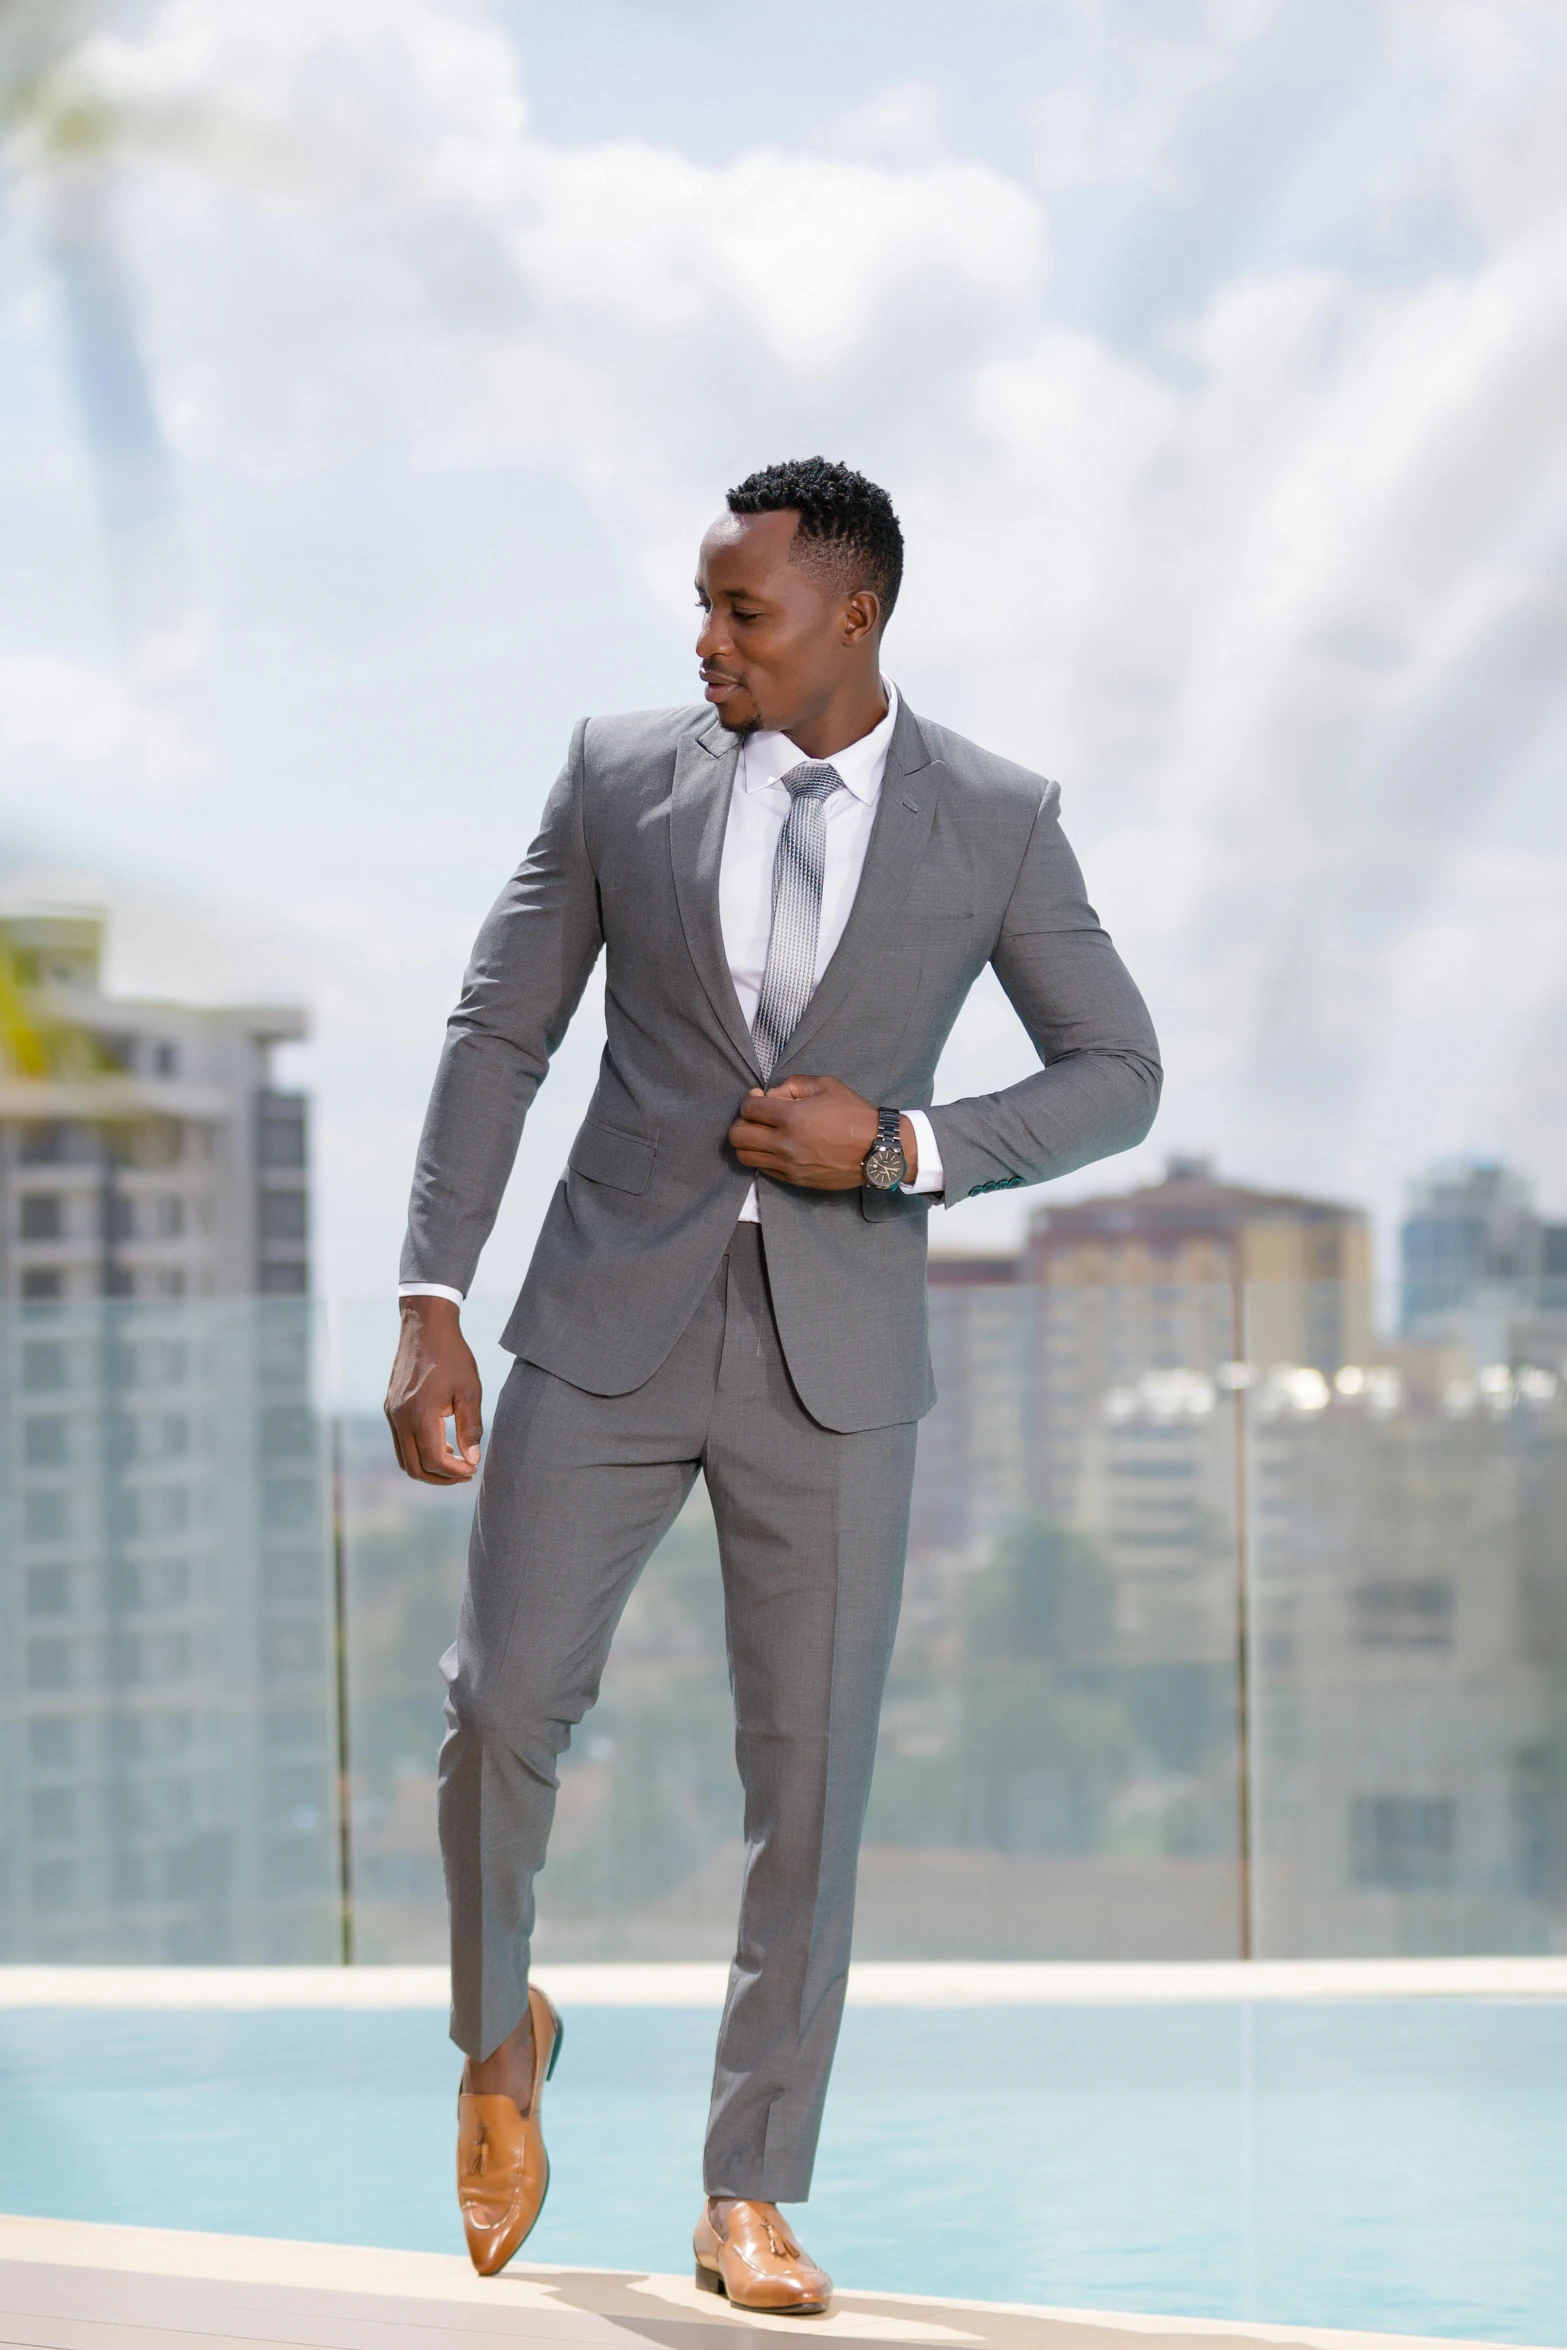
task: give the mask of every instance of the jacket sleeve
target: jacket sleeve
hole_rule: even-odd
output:
[[[1041,1182],[1138,1144],[1152,1125],[1163,1080],[1156,1039],[1144,1002],[1085,896],[1082,875],[1058,821],[1059,787],[1047,785],[991,961],[1044,1066],[1001,1092],[960,1100],[928,1111],[943,1163],[947,1206],[980,1193]]]
[[[467,1293],[512,1170],[526,1114],[575,1010],[603,943],[597,885],[583,834],[583,801],[586,720],[575,729],[567,761],[547,801],[539,834],[492,908],[478,936],[458,1004],[450,1019],[420,1140],[399,1279],[436,1283]]]

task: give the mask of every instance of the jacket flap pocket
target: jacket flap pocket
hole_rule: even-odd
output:
[[[585,1119],[568,1157],[568,1169],[582,1177],[631,1193],[641,1193],[648,1183],[656,1154],[656,1142],[615,1128],[590,1117]]]

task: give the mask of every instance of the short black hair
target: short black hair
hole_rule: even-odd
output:
[[[726,494],[728,510],[738,516],[785,511],[798,512],[797,541],[807,541],[853,589],[869,587],[881,600],[883,622],[890,616],[897,600],[903,569],[903,535],[888,492],[842,463],[816,456],[773,464],[753,473]]]

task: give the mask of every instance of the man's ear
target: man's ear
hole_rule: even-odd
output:
[[[845,636],[848,641],[856,641],[869,634],[874,634],[880,625],[881,615],[881,599],[871,590],[859,590],[846,599],[844,608],[845,620]]]

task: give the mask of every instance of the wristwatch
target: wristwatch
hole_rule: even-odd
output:
[[[876,1140],[864,1159],[862,1168],[864,1184],[879,1190],[889,1191],[898,1187],[907,1175],[907,1161],[901,1140],[901,1113],[895,1109],[882,1108],[878,1112],[878,1127]]]

